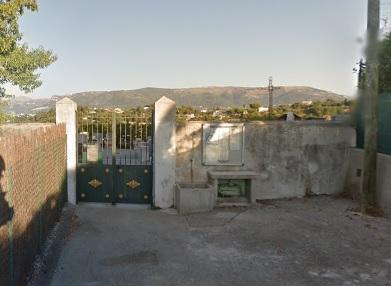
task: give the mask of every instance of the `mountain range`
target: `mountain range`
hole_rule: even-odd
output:
[[[159,98],[163,96],[170,98],[176,102],[178,106],[209,107],[237,107],[245,104],[256,103],[266,106],[268,105],[268,92],[267,88],[259,87],[211,87],[189,88],[174,89],[160,88],[149,88],[130,90],[104,91],[91,91],[72,94],[67,96],[76,102],[79,106],[103,108],[110,107],[119,107],[123,109],[141,106],[150,105]],[[274,105],[280,105],[291,104],[304,101],[324,101],[329,99],[337,101],[345,100],[345,96],[323,90],[310,87],[292,86],[284,86],[275,89],[274,94]],[[53,96],[49,98],[36,98],[24,96],[19,96],[10,100],[8,106],[8,112],[19,114],[23,113],[28,114],[48,110],[55,107],[55,103],[65,96]]]

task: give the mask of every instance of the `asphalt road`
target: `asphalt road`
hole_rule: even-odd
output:
[[[117,207],[99,207],[91,205],[79,205],[76,210],[77,217],[68,241],[64,247],[52,280],[52,286],[97,285],[168,285],[172,286],[201,285],[391,285],[391,221],[383,218],[374,218],[358,215],[348,210],[354,204],[346,199],[318,198],[274,202],[252,208],[228,208],[218,209],[210,213],[185,216],[178,216],[174,210],[163,211]]]

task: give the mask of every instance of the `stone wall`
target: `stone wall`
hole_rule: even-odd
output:
[[[387,217],[391,217],[391,155],[381,154],[379,152],[378,157],[377,180],[377,202],[380,208],[382,208],[385,213]],[[351,151],[351,155],[349,161],[349,167],[346,180],[346,191],[350,193],[351,196],[358,199],[360,194],[362,173],[363,169],[363,163],[364,151],[361,149],[353,148]]]
[[[352,127],[339,123],[317,122],[305,121],[307,122],[257,122],[245,124],[245,143],[244,166],[203,166],[202,161],[202,122],[189,122],[177,125],[176,138],[176,182],[181,183],[207,183],[207,171],[217,171],[250,170],[259,173],[259,177],[255,180],[256,200],[300,197],[310,194],[335,194],[343,191],[348,166],[350,147],[355,146],[355,131]]]
[[[66,137],[64,125],[55,126],[51,125],[44,128],[32,128],[19,126],[15,132],[9,132],[5,135],[0,137],[0,285],[25,285],[25,278],[31,268],[35,256],[39,251],[51,228],[58,219],[66,197]]]

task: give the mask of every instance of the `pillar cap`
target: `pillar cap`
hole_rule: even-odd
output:
[[[169,98],[165,96],[162,96],[161,98],[156,101],[155,100],[155,104],[166,103],[171,103],[175,104],[175,101],[174,101]]]
[[[77,110],[77,103],[69,98],[67,97],[65,97],[60,100],[56,102],[56,108],[59,105],[69,105],[74,106],[74,109]]]

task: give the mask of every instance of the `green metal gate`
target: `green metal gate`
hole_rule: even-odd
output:
[[[81,202],[103,202],[115,204],[119,203],[150,204],[152,200],[152,131],[151,114],[144,112],[129,112],[89,111],[82,113],[78,113],[78,138],[77,143],[78,153],[77,176],[77,199]]]

